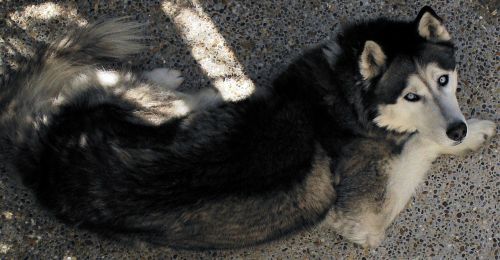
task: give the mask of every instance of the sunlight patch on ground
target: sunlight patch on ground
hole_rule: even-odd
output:
[[[0,244],[0,252],[1,254],[5,254],[9,252],[9,251],[12,247],[12,246],[7,244],[1,243]]]
[[[36,39],[36,41],[49,43],[56,39],[60,35],[68,32],[68,28],[75,25],[79,26],[83,26],[88,23],[85,19],[81,17],[77,10],[76,3],[67,3],[62,5],[51,2],[46,3],[26,5],[11,12],[5,15],[5,22],[8,28],[12,28],[18,33],[13,35],[13,37],[4,37],[4,39],[0,39],[0,51],[11,55],[15,55],[19,54],[25,57],[32,57],[34,53],[33,47],[35,46],[33,41],[29,39]],[[12,69],[17,69],[20,64],[15,60],[5,61]],[[0,66],[2,66],[3,61],[0,61]]]
[[[17,24],[21,28],[25,30],[29,30],[32,24],[43,21],[47,21],[53,19],[63,16],[64,19],[69,20],[76,22],[80,26],[87,24],[87,21],[79,16],[76,8],[68,7],[61,7],[60,5],[50,2],[45,3],[29,5],[25,7],[21,10],[16,11],[9,14],[9,18]],[[30,17],[30,19],[26,19],[26,17]]]
[[[4,42],[6,45],[6,53],[13,55],[16,53],[21,53],[29,55],[27,56],[32,56],[34,55],[34,51],[21,39],[12,37],[10,37]]]
[[[59,16],[62,10],[62,8],[58,6],[58,5],[51,2],[47,2],[42,4],[36,5],[27,6],[24,11],[26,14],[32,17],[39,19],[47,20],[54,17]]]
[[[245,74],[243,66],[239,63],[237,58],[223,37],[219,32],[216,26],[206,14],[201,7],[198,1],[192,1],[190,7],[179,6],[169,1],[165,1],[162,5],[164,12],[171,17],[185,41],[191,49],[191,53],[193,57],[211,80],[215,88],[217,88],[225,100],[238,100],[246,97],[253,93],[255,89],[255,85]]]

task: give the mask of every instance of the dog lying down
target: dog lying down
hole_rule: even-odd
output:
[[[306,51],[275,79],[272,86],[260,86],[251,97],[238,101],[225,101],[211,88],[190,95],[176,90],[183,80],[178,71],[160,68],[137,75],[126,71],[105,70],[109,64],[121,61],[143,50],[144,46],[139,43],[141,26],[123,19],[101,21],[79,29],[44,49],[10,79],[0,96],[0,124],[15,154],[13,162],[27,186],[31,187],[40,202],[64,222],[127,241],[140,241],[180,248],[198,249],[243,247],[266,242],[318,224],[328,225],[350,241],[368,247],[375,247],[381,243],[386,229],[405,206],[435,159],[442,154],[459,154],[478,149],[495,134],[494,122],[475,119],[465,120],[456,99],[457,75],[452,38],[441,20],[430,7],[424,7],[413,22],[382,19],[357,23],[347,27],[333,40]]]

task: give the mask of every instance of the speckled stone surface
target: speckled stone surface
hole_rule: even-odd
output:
[[[128,15],[133,19],[148,23],[146,30],[151,47],[131,63],[135,67],[146,69],[162,66],[180,69],[186,78],[184,89],[200,88],[218,84],[234,97],[252,87],[268,83],[287,63],[304,49],[326,39],[345,22],[381,16],[412,19],[423,5],[430,4],[443,17],[456,42],[460,76],[458,99],[467,118],[472,116],[499,122],[500,27],[497,1],[415,1],[411,4],[403,4],[398,1],[375,1],[371,0],[349,1],[226,0],[218,1],[84,1],[63,1],[56,3],[0,0],[0,67],[6,64],[14,68],[19,57],[29,55],[36,44],[53,39],[67,31],[68,26],[80,25],[104,15],[112,17]],[[167,248],[140,247],[120,244],[81,230],[63,225],[37,206],[31,193],[16,181],[15,174],[5,163],[5,158],[0,158],[0,258],[17,259],[28,257],[45,259],[54,258],[179,258],[247,258],[254,259],[269,258],[334,259],[458,258],[500,259],[500,227],[499,218],[500,172],[498,154],[499,135],[478,152],[462,158],[442,157],[436,161],[428,177],[415,197],[387,231],[387,238],[379,248],[366,250],[347,242],[326,227],[318,227],[269,244],[247,249],[199,252],[178,251]],[[9,152],[0,146],[0,155],[5,156]],[[232,83],[246,85],[242,89]],[[194,24],[202,29],[188,28]]]

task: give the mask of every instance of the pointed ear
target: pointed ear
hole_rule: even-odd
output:
[[[359,66],[360,72],[364,79],[367,80],[372,78],[378,75],[382,70],[385,65],[386,61],[386,57],[381,48],[376,42],[370,40],[365,42],[364,48],[359,61]]]
[[[434,11],[431,7],[425,5],[421,10],[417,16],[415,23],[417,26],[418,34],[429,41],[436,42],[450,41],[451,37],[449,33],[443,24],[441,19]]]

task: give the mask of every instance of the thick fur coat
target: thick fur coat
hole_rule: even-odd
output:
[[[33,189],[41,203],[65,222],[125,240],[137,240],[183,248],[226,248],[253,245],[281,237],[324,221],[350,240],[366,246],[376,246],[381,242],[385,229],[404,206],[434,159],[441,153],[457,153],[477,148],[494,133],[495,125],[488,121],[468,122],[468,136],[459,144],[445,145],[429,138],[418,125],[409,126],[391,106],[399,105],[406,92],[408,79],[432,65],[444,71],[455,71],[454,52],[448,33],[432,9],[425,7],[415,21],[407,22],[382,19],[355,24],[347,28],[334,40],[307,51],[299,57],[268,87],[263,86],[247,99],[227,103],[210,90],[188,95],[174,90],[181,81],[177,72],[161,69],[139,75],[104,69],[108,64],[123,60],[141,50],[139,26],[121,19],[98,22],[80,29],[43,50],[7,83],[0,96],[0,125],[15,153],[14,161],[26,185]]]

